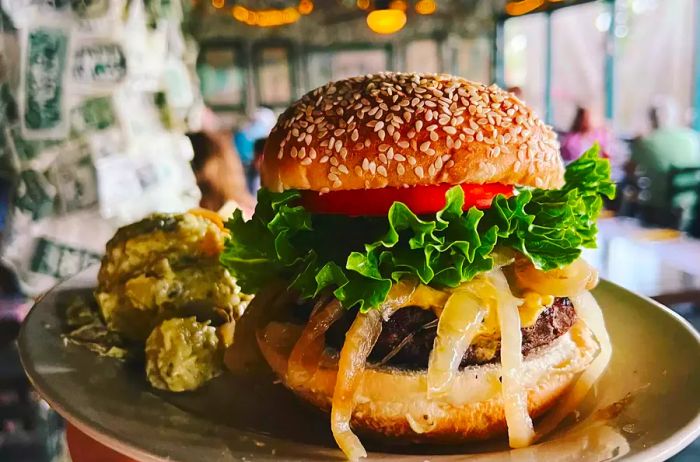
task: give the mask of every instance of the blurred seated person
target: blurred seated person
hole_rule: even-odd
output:
[[[252,213],[255,201],[246,187],[246,180],[242,163],[230,142],[230,133],[211,131],[205,131],[188,135],[193,145],[194,156],[191,164],[202,196],[200,206],[209,210],[218,211],[229,201],[233,201],[246,213]]]
[[[660,99],[649,109],[649,116],[652,130],[649,134],[634,141],[631,147],[631,157],[626,170],[638,170],[651,180],[649,187],[650,194],[648,204],[653,207],[669,209],[675,207],[679,207],[687,211],[691,209],[696,199],[693,193],[683,194],[673,200],[673,204],[668,196],[669,171],[673,168],[679,168],[700,167],[700,140],[697,132],[691,129],[680,125],[677,107],[673,101],[668,99]]]
[[[254,165],[255,152],[254,148],[255,140],[267,137],[276,122],[276,118],[274,113],[269,107],[261,106],[255,110],[249,121],[244,124],[241,128],[234,133],[233,141],[245,169],[245,173],[249,192],[254,193],[257,191],[254,184],[255,179],[258,174]]]
[[[256,174],[252,182],[252,191],[255,195],[261,186],[261,169],[263,157],[264,148],[267,138],[261,138],[256,140],[254,144],[254,152],[253,167]]]
[[[605,126],[597,124],[591,109],[578,106],[575,117],[570,130],[562,135],[560,140],[561,144],[561,155],[565,163],[569,163],[577,159],[597,141],[601,147],[601,157],[610,158],[610,151],[613,140],[610,132]]]

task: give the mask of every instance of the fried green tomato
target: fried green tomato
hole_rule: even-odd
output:
[[[139,342],[145,341],[153,328],[165,320],[176,317],[196,316],[199,321],[209,321],[214,327],[231,322],[239,317],[252,297],[242,293],[234,278],[218,263],[218,255],[223,244],[224,232],[221,226],[211,219],[190,213],[176,215],[157,214],[120,229],[107,245],[107,251],[98,276],[98,287],[95,294],[107,327],[129,340]]]
[[[172,267],[167,259],[163,258],[153,264],[142,273],[135,276],[108,292],[97,292],[97,298],[107,325],[111,329],[134,341],[144,341],[153,328],[165,320],[177,317],[195,316],[200,321],[210,321],[215,327],[239,318],[252,297],[242,293],[234,278],[215,260],[203,260],[194,265]]]
[[[213,220],[190,213],[183,214],[154,214],[138,222],[120,228],[106,246],[106,252],[98,276],[98,292],[104,292],[132,277],[158,260],[165,258],[172,262],[182,260],[195,261],[200,258],[217,258],[223,246],[224,232]]]
[[[146,341],[145,353],[146,359],[146,376],[153,387],[163,390],[177,392],[189,391],[197,389],[209,380],[221,374],[223,370],[223,349],[215,328],[210,326],[208,322],[198,322],[194,316],[187,318],[176,318],[165,321],[154,329]]]

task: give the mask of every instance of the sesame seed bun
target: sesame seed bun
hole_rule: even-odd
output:
[[[351,420],[353,429],[366,434],[413,442],[453,443],[485,439],[504,434],[507,430],[500,381],[500,363],[463,368],[455,378],[452,389],[445,397],[427,398],[425,370],[410,371],[384,367],[378,368],[369,366],[363,373],[355,398],[356,403]],[[590,331],[579,321],[570,331],[552,343],[537,350],[524,358],[522,377],[527,390],[529,415],[535,418],[554,405],[597,354],[598,347]],[[306,384],[289,384],[286,375],[289,352],[294,342],[283,340],[259,330],[257,338],[260,349],[265,359],[282,382],[297,395],[317,407],[326,411],[330,410],[337,373],[337,359],[325,358]]]
[[[330,83],[305,95],[282,114],[266,142],[262,170],[262,184],[271,190],[302,189],[319,191],[386,188],[437,184],[492,183],[549,188],[560,187],[563,183],[563,169],[555,133],[547,126],[518,98],[494,85],[488,86],[449,75],[405,73],[379,73]]]

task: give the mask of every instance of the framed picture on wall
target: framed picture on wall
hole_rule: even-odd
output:
[[[327,48],[310,48],[306,54],[306,67],[305,65],[307,91],[332,81],[365,74],[391,70],[392,48],[390,44],[384,45],[366,44],[354,44],[352,45],[338,45]]]
[[[292,45],[288,42],[263,42],[255,45],[253,52],[255,75],[255,85],[258,103],[267,106],[275,108],[285,108],[294,100],[296,85]]]
[[[203,44],[197,62],[197,71],[200,81],[200,86],[204,102],[215,110],[243,110],[246,102],[247,84],[246,60],[244,48],[240,42],[213,42]]]

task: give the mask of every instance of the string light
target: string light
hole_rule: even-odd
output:
[[[225,5],[225,0],[211,0],[211,4],[214,8],[219,9],[223,8]]]
[[[288,7],[281,9],[270,9],[256,10],[250,9],[242,5],[235,5],[231,10],[231,15],[238,21],[250,26],[265,27],[274,27],[291,24],[297,22],[301,16],[310,14],[314,8],[313,0],[300,0],[296,7]],[[217,1],[224,1],[222,0],[212,0],[212,2]]]
[[[415,5],[415,9],[416,13],[423,15],[428,15],[432,14],[437,10],[437,3],[433,0],[418,0]]]
[[[370,0],[357,0],[356,3],[357,7],[362,10],[366,10],[369,9],[370,5]]]

